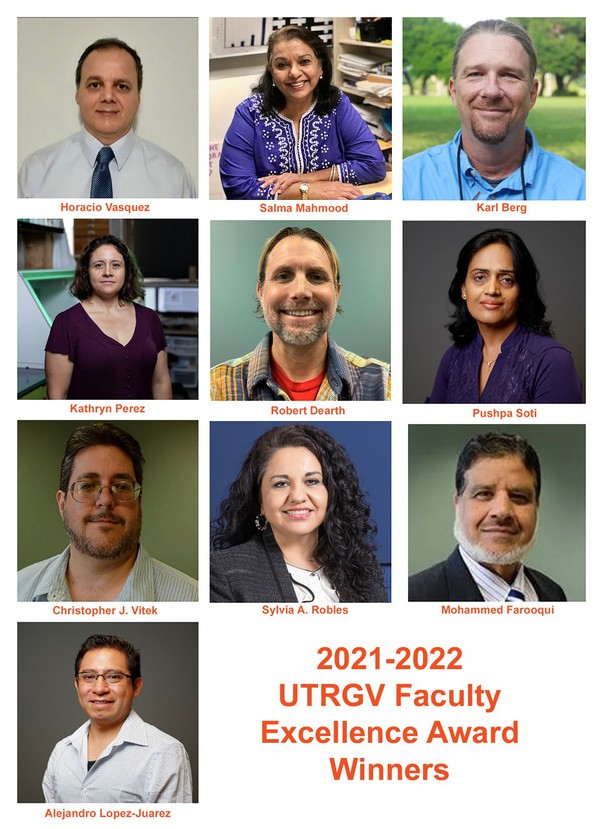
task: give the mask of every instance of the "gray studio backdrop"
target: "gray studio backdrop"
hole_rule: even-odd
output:
[[[258,263],[265,241],[286,226],[310,227],[322,234],[335,248],[340,259],[342,288],[340,303],[345,313],[338,314],[329,332],[339,345],[362,356],[390,362],[390,223],[386,221],[297,221],[293,214],[287,221],[212,221],[211,226],[211,366],[244,355],[253,350],[268,330],[264,321],[255,316]]]
[[[471,222],[456,221],[426,222],[407,221],[403,227],[403,274],[404,368],[403,401],[407,403],[422,403],[431,392],[441,357],[452,344],[447,328],[453,308],[448,299],[448,289],[455,272],[458,255],[464,244],[476,234],[495,227],[511,230],[521,237],[531,253],[540,273],[539,289],[547,308],[547,318],[552,320],[556,339],[571,352],[580,378],[585,387],[585,223],[572,221],[550,222],[499,221]]]
[[[181,741],[190,756],[194,788],[194,802],[197,802],[198,772],[198,632],[196,623],[108,623],[100,620],[96,623],[19,623],[18,628],[18,803],[43,802],[42,779],[50,754],[58,741],[74,732],[87,719],[79,704],[74,686],[74,661],[79,648],[88,636],[99,633],[118,635],[132,642],[141,651],[141,664],[144,686],[132,705],[142,719]]]
[[[111,422],[133,435],[139,441],[145,459],[142,501],[142,542],[152,556],[197,579],[198,572],[198,421],[115,421]],[[58,488],[60,466],[67,438],[84,421],[21,421],[18,425],[18,568],[60,553],[68,542],[55,499]]]
[[[409,574],[413,574],[447,558],[456,545],[453,535],[454,513],[453,500],[456,463],[462,447],[471,436],[488,431],[499,431],[520,435],[532,443],[539,455],[541,467],[541,489],[538,536],[536,544],[526,561],[559,583],[570,601],[585,601],[585,427],[580,425],[506,425],[496,423],[487,425],[409,425]]]

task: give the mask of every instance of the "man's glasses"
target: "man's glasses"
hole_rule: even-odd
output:
[[[118,502],[131,502],[137,500],[141,492],[141,488],[139,484],[133,481],[124,480],[115,482],[107,486],[103,485],[97,482],[87,481],[77,481],[71,485],[67,490],[71,493],[74,500],[80,503],[91,503],[96,502],[101,492],[105,489],[109,490],[114,500]]]
[[[87,685],[91,685],[95,683],[99,677],[102,677],[105,682],[110,685],[118,684],[127,679],[131,679],[132,675],[125,674],[121,672],[114,671],[102,673],[94,673],[85,671],[77,673],[77,679]]]

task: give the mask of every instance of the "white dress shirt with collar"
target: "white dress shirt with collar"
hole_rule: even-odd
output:
[[[196,198],[196,190],[190,175],[181,162],[172,155],[154,144],[141,138],[131,131],[111,145],[115,157],[109,164],[114,198]],[[19,174],[18,196],[26,198],[90,198],[92,175],[97,155],[103,145],[82,127],[81,131],[57,143],[34,152],[24,161]]]

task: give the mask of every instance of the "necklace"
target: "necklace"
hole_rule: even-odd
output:
[[[483,357],[483,361],[487,367],[490,372],[493,365],[496,361],[498,357],[501,353],[501,351],[499,351],[497,355],[492,360],[488,361],[486,361]]]

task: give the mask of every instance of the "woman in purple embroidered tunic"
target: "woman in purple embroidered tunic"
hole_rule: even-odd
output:
[[[429,403],[582,403],[582,387],[570,352],[554,339],[550,321],[545,319],[546,307],[538,292],[539,273],[530,252],[517,234],[503,229],[490,229],[477,235],[467,242],[459,254],[456,273],[449,289],[449,298],[455,307],[453,322],[447,325],[455,343],[442,357]]]
[[[227,199],[352,199],[362,195],[360,185],[382,180],[386,174],[385,161],[373,134],[345,95],[332,85],[332,64],[325,43],[315,34],[302,26],[287,26],[271,34],[268,44],[266,68],[251,96],[239,105],[224,140],[220,164],[221,179]]]
[[[167,359],[166,339],[156,312],[132,301],[143,296],[139,269],[125,244],[115,236],[108,235],[91,241],[82,252],[70,291],[81,302],[58,315],[54,320],[46,346],[45,367],[48,399],[170,399],[172,395]]]

